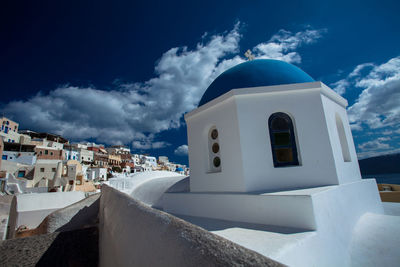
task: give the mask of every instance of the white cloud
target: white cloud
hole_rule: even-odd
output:
[[[345,80],[347,79],[342,79],[332,84],[333,88],[332,89],[337,93],[341,95],[342,95],[346,92],[346,88],[350,85],[349,81]]]
[[[358,148],[362,150],[377,150],[388,149],[390,148],[389,144],[383,143],[379,140],[372,140],[358,145]]]
[[[170,143],[162,141],[154,141],[155,137],[154,134],[150,134],[146,136],[147,135],[142,134],[138,134],[138,135],[132,143],[132,148],[141,150],[156,149],[163,148],[171,145]]]
[[[393,131],[391,130],[386,130],[381,133],[384,135],[392,135],[393,133]]]
[[[360,76],[362,71],[367,68],[373,67],[376,66],[372,63],[364,63],[362,64],[361,64],[357,66],[356,67],[349,75],[348,77],[352,78],[353,77],[358,77]]]
[[[400,153],[400,148],[398,149],[388,149],[379,151],[371,150],[360,152],[357,153],[358,159],[362,159],[366,158],[379,156],[382,155],[386,155],[396,153]]]
[[[230,32],[209,37],[207,42],[198,43],[193,50],[185,46],[172,48],[163,54],[155,66],[155,77],[144,82],[136,82],[120,84],[114,84],[112,89],[108,91],[101,90],[93,87],[82,87],[67,85],[60,86],[46,94],[40,93],[25,101],[13,101],[5,105],[2,112],[19,122],[23,128],[56,133],[70,139],[78,140],[91,139],[108,144],[126,144],[131,143],[136,148],[141,149],[160,148],[169,145],[164,142],[156,142],[155,134],[168,129],[180,127],[182,115],[196,107],[202,95],[208,86],[220,73],[237,64],[246,61],[243,57],[239,56],[240,26],[238,23]],[[256,45],[252,50],[257,58],[269,58],[285,60],[291,62],[299,63],[301,58],[296,49],[305,44],[311,44],[320,38],[324,30],[307,30],[294,33],[282,29],[267,42]]]
[[[298,52],[295,51],[304,44],[311,44],[315,42],[322,37],[322,34],[327,31],[325,29],[319,30],[311,30],[307,30],[298,32],[294,34],[291,31],[281,30],[271,38],[268,42],[259,44],[252,49],[256,57],[257,58],[276,59],[281,60],[292,63],[301,63],[301,57]]]
[[[400,57],[395,57],[381,64],[365,63],[358,65],[354,69],[347,77],[332,84],[335,91],[342,94],[349,88],[360,90],[359,96],[355,101],[348,109],[348,114],[351,125],[351,129],[360,136],[369,139],[376,138],[358,145],[358,155],[360,158],[380,155],[384,154],[395,153],[399,151],[398,146],[394,143],[393,138],[398,138],[393,134],[400,133],[398,130],[400,123]],[[384,136],[375,138],[376,135]]]
[[[358,124],[365,124],[371,129],[383,128],[384,127],[400,125],[400,57],[391,58],[388,62],[375,66],[368,64],[368,66],[373,68],[363,77],[357,77],[355,84],[356,87],[362,88],[362,91],[355,103],[348,110],[350,122]],[[359,73],[356,70],[363,64],[356,67],[352,73]],[[351,77],[357,76],[355,74]]]
[[[178,147],[177,147],[174,152],[174,154],[181,156],[189,155],[188,154],[188,146],[186,145],[182,145]]]

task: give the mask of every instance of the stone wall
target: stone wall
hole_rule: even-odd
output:
[[[152,208],[104,184],[100,200],[99,229],[99,266],[240,266],[282,266],[282,265],[255,252],[247,249],[216,235],[164,212]]]

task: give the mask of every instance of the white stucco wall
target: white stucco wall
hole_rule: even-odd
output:
[[[338,177],[339,183],[345,183],[360,180],[361,176],[359,168],[358,161],[350,126],[348,119],[347,113],[345,107],[341,106],[327,98],[326,96],[322,95],[321,97],[323,105],[326,122],[328,129],[330,145],[333,152],[334,159],[336,170]],[[339,116],[343,124],[346,137],[345,143],[347,141],[348,149],[350,154],[351,162],[345,162],[343,157],[341,144],[340,143],[336,120],[336,115]]]
[[[232,228],[227,227],[215,226],[217,221],[213,220],[203,221],[206,225],[202,226],[211,231],[246,247],[290,266],[353,266],[351,262],[367,262],[367,260],[378,256],[380,247],[389,247],[381,244],[371,237],[364,238],[357,227],[361,223],[365,225],[366,214],[374,214],[378,216],[384,213],[378,192],[375,180],[369,179],[344,184],[308,189],[285,191],[264,194],[222,193],[194,193],[190,192],[166,193],[164,197],[163,207],[165,211],[175,214],[182,215],[195,223],[199,220],[210,218],[221,220],[219,224],[230,222]],[[386,229],[390,231],[398,231],[399,226],[390,225]],[[392,245],[397,246],[394,238],[386,238]],[[281,233],[282,228],[291,233],[298,233],[293,235]],[[397,258],[398,253],[388,252],[392,258]],[[243,223],[251,223],[242,229]],[[391,221],[391,216],[387,216],[387,220]],[[380,229],[377,224],[374,231]],[[359,254],[354,256],[352,250]],[[389,259],[390,264],[396,262]],[[383,231],[379,231],[383,237]],[[362,249],[357,248],[362,245]]]
[[[0,131],[0,136],[2,136],[5,143],[6,142],[10,142],[19,143],[20,139],[20,134],[18,132],[14,132],[14,131],[10,129],[7,133]]]
[[[103,185],[100,201],[99,226],[99,266],[281,266],[280,264],[213,234],[201,228],[158,210],[152,208],[110,187]]]
[[[23,152],[7,151],[3,151],[3,155],[5,155],[7,156],[7,160],[10,161],[22,164],[30,165],[34,165],[36,161],[36,157],[34,154],[34,152]]]
[[[231,98],[226,100],[222,101],[210,108],[186,118],[188,133],[189,161],[191,177],[190,182],[190,187],[192,192],[213,191],[227,191],[238,192],[245,191],[245,183],[243,179],[243,174],[240,141],[238,126],[238,121],[236,111],[235,99]],[[221,172],[211,172],[209,165],[209,151],[208,136],[210,129],[215,126],[218,131],[218,136],[220,149],[221,165]]]
[[[81,161],[80,158],[79,152],[78,151],[65,149],[64,151],[65,153],[65,159],[68,160],[74,160]]]
[[[88,175],[88,179],[90,180],[97,179],[102,179],[106,180],[107,178],[107,169],[105,168],[91,168],[87,170]]]
[[[85,198],[85,193],[80,191],[76,191],[72,192],[61,192],[43,193],[21,194],[15,196],[11,207],[9,223],[10,227],[10,232],[9,237],[13,237],[15,229],[22,225],[24,225],[31,229],[37,227],[47,215],[54,211],[72,204]]]
[[[236,191],[243,192],[277,190],[282,190],[330,185],[355,181],[361,179],[357,161],[343,162],[337,131],[335,115],[337,112],[342,118],[352,158],[356,159],[356,154],[345,109],[347,101],[321,82],[308,83],[238,89],[232,90],[191,112],[185,116],[188,127],[189,160],[191,169],[191,192],[200,192]],[[295,133],[299,162],[299,166],[274,167],[268,123],[269,116],[277,112],[282,112],[291,117]],[[208,172],[208,154],[207,133],[212,126],[216,126],[219,133],[220,153],[222,165],[221,172]]]
[[[48,180],[53,180],[56,176],[57,169],[59,161],[60,163],[61,161],[59,160],[37,160],[34,171],[34,176],[33,180],[28,181],[28,187],[44,186],[48,185]],[[42,182],[46,185],[40,185],[38,184]],[[41,179],[45,178],[45,180]]]
[[[81,162],[83,161],[88,162],[92,162],[94,157],[94,152],[92,151],[90,151],[86,149],[80,148],[79,151],[79,161]]]
[[[336,170],[334,165],[332,151],[330,147],[327,130],[320,97],[320,93],[318,89],[304,91],[300,90],[271,92],[237,96],[241,151],[244,168],[244,178],[246,182],[246,191],[265,190],[278,190],[338,184]],[[268,123],[269,116],[277,112],[282,112],[290,116],[292,120],[296,137],[299,162],[299,166],[274,167]]]

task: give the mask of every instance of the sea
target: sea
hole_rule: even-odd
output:
[[[400,185],[400,173],[390,173],[392,174],[388,174],[364,175],[362,177],[363,179],[374,178],[375,178],[378,184],[380,183],[391,184],[396,184]]]

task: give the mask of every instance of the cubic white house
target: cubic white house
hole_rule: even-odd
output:
[[[394,246],[399,247],[400,217],[384,215],[384,211],[374,179],[362,180],[346,111],[347,101],[321,82],[317,82],[299,68],[285,62],[274,60],[253,60],[238,65],[224,72],[211,84],[203,96],[197,109],[185,115],[188,132],[189,160],[191,172],[189,181],[182,187],[183,182],[172,186],[163,196],[162,208],[166,211],[186,218],[201,218],[210,219],[208,225],[215,224],[215,220],[245,223],[259,226],[216,231],[215,233],[283,263],[298,266],[313,266],[374,265],[378,259],[378,252]],[[400,262],[399,253],[393,253],[385,258],[379,257],[379,262],[386,266]],[[283,235],[280,230],[259,230],[262,225],[278,227],[273,229],[293,229],[290,236]],[[381,227],[372,223],[371,228],[366,227],[377,218],[386,226],[387,233],[376,231]],[[374,232],[379,232],[371,239],[362,237]]]

